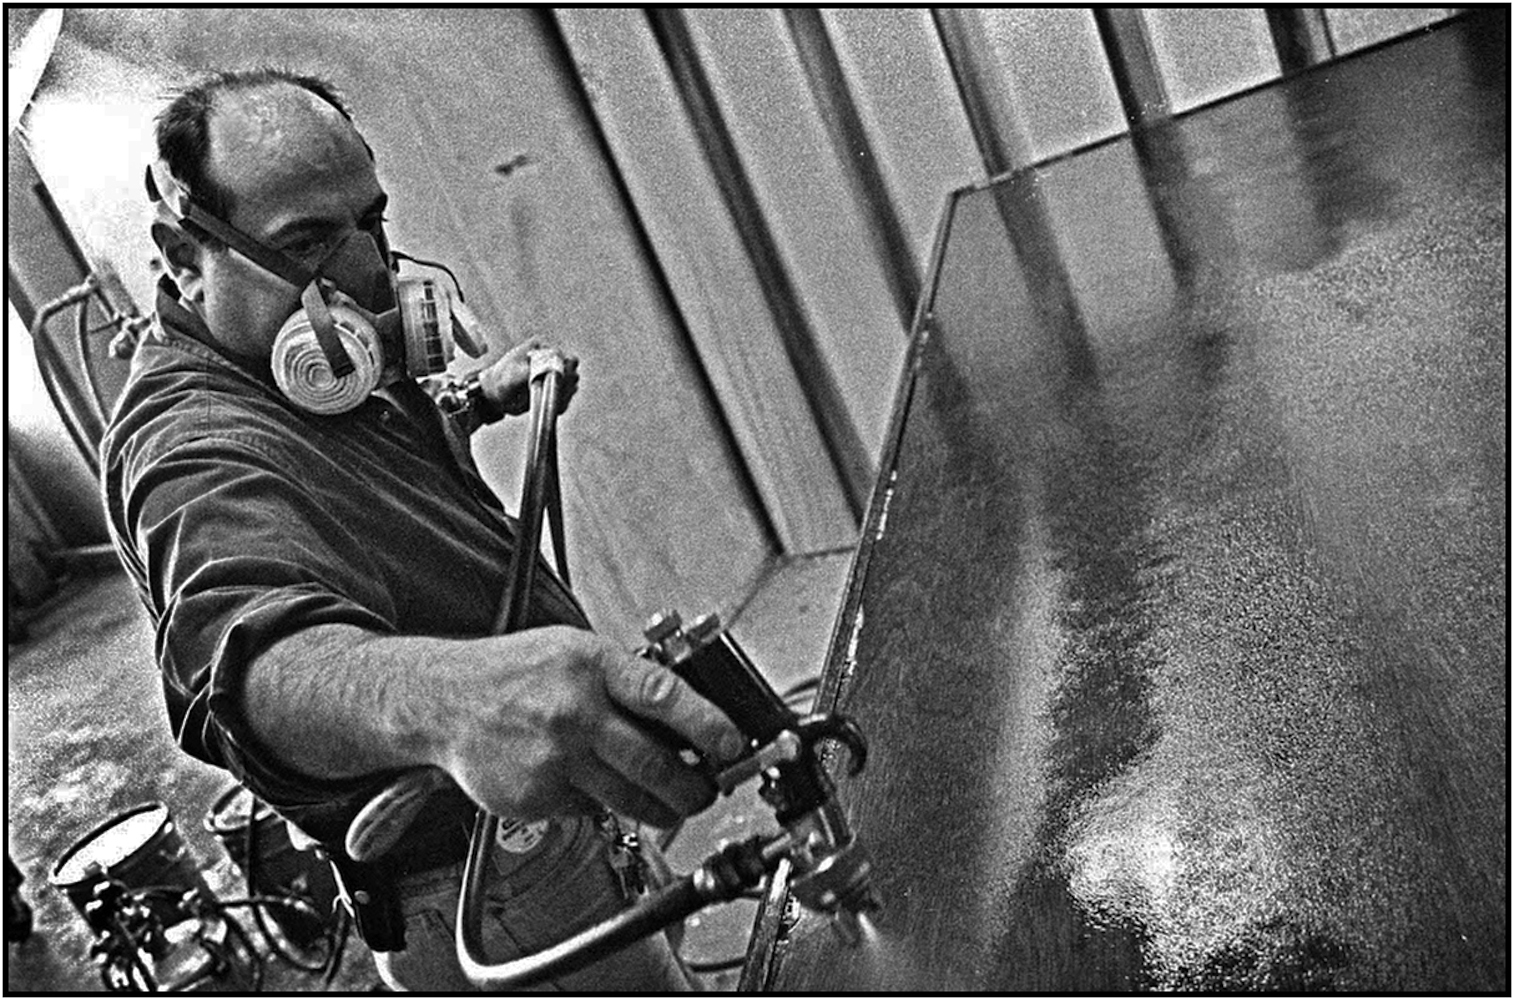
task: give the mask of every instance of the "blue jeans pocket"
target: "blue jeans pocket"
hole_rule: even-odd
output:
[[[609,840],[595,821],[588,819],[555,820],[549,833],[532,849],[517,854],[498,846],[493,855],[494,868],[483,905],[482,932],[487,960],[497,964],[539,951],[622,910],[627,904],[608,861]],[[414,990],[459,992],[471,989],[455,959],[454,926],[461,876],[460,865],[415,888],[408,886],[405,902],[407,950],[377,957],[380,971],[391,986]],[[663,935],[657,934],[540,988],[603,992],[670,992],[691,988]]]

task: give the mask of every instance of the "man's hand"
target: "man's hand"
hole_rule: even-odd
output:
[[[519,415],[527,411],[530,401],[529,378],[529,357],[532,351],[544,349],[547,345],[538,338],[530,338],[506,352],[494,362],[479,372],[479,381],[485,397],[506,415]],[[559,414],[565,412],[576,391],[578,383],[578,357],[564,353],[565,375],[559,397]]]
[[[467,642],[470,651],[438,679],[439,741],[431,762],[445,769],[471,797],[494,813],[522,819],[596,811],[602,806],[656,826],[667,826],[710,805],[717,789],[706,775],[686,762],[652,722],[679,735],[717,763],[738,757],[747,741],[732,723],[666,667],[626,653],[594,633],[566,627],[548,627]]]
[[[719,765],[736,759],[747,741],[725,716],[667,668],[624,651],[596,633],[565,626],[550,626],[472,640],[386,635],[336,623],[303,629],[273,645],[253,662],[244,683],[245,715],[255,735],[285,766],[303,774],[330,779],[353,778],[382,770],[434,766],[446,771],[472,799],[498,815],[526,819],[610,809],[656,826],[666,826],[713,803],[717,790],[708,774],[681,759],[680,739]]]

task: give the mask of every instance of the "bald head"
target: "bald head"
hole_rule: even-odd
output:
[[[276,334],[287,319],[300,310],[304,279],[281,267],[267,267],[268,255],[245,252],[252,245],[314,271],[354,234],[367,234],[376,248],[374,281],[387,277],[389,252],[382,222],[388,198],[378,178],[371,153],[342,106],[324,85],[280,73],[222,75],[178,97],[159,119],[159,148],[171,171],[199,207],[240,233],[236,252],[202,228],[159,220],[152,233],[181,300],[203,319],[213,339],[232,357],[265,365]]]
[[[316,94],[284,82],[218,94],[210,118],[205,176],[228,196],[226,222],[251,228],[247,220],[275,212],[321,178],[353,178],[374,173],[370,150],[348,118]]]
[[[229,100],[259,94],[276,94],[281,91],[302,92],[333,111],[350,123],[351,116],[335,88],[322,78],[272,68],[217,72],[201,79],[177,93],[156,119],[156,137],[159,156],[167,165],[171,173],[202,207],[223,219],[229,218],[233,207],[234,194],[224,188],[210,172],[211,140],[214,120]],[[275,103],[265,103],[265,109],[271,116],[276,110]]]
[[[278,82],[244,90],[224,92],[216,96],[209,129],[211,163],[222,170],[244,158],[277,155],[290,146],[308,147],[309,154],[317,157],[334,154],[342,136],[357,135],[348,118],[316,94],[288,83]]]

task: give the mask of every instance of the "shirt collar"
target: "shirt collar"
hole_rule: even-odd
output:
[[[178,287],[169,276],[163,275],[159,280],[156,290],[155,308],[159,327],[168,341],[198,356],[234,370],[268,387],[277,389],[267,364],[255,365],[228,354],[219,344],[201,317],[186,307],[180,299]]]
[[[157,285],[155,307],[160,323],[177,333],[188,335],[203,343],[209,344],[212,340],[210,333],[203,320],[184,306],[179,299],[178,288],[169,276],[162,275]]]

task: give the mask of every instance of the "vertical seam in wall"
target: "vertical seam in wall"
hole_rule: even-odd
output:
[[[920,290],[919,264],[906,236],[895,203],[888,190],[865,125],[848,88],[841,63],[820,12],[812,8],[785,8],[783,13],[811,92],[878,260],[882,263],[888,287],[903,331],[908,336]]]
[[[1327,61],[1337,58],[1340,54],[1339,48],[1326,8],[1307,8],[1317,12],[1321,23],[1327,47]]]
[[[758,278],[759,286],[777,327],[783,347],[837,477],[852,520],[860,526],[866,496],[875,474],[831,371],[818,346],[816,338],[736,149],[707,77],[695,57],[692,40],[682,12],[671,8],[648,8],[646,13],[651,29],[669,67],[674,85],[692,123],[724,202]]]
[[[1171,118],[1171,103],[1145,27],[1144,16],[1140,8],[1093,7],[1092,12],[1127,120],[1132,128]]]
[[[930,8],[937,38],[956,86],[959,102],[963,108],[988,177],[996,177],[1033,164],[1037,158],[1028,136],[1013,117],[1015,109],[998,66],[999,57],[988,49],[982,22],[968,23],[968,18],[976,19],[979,12],[974,8]]]
[[[1321,8],[1266,7],[1265,17],[1278,61],[1284,75],[1300,72],[1314,66],[1330,61],[1334,55],[1334,44],[1330,36],[1328,22]],[[1313,41],[1311,26],[1316,27],[1324,44],[1324,52],[1319,52]]]
[[[999,162],[1002,158],[996,151],[996,145],[987,133],[988,128],[983,116],[982,102],[976,98],[977,89],[972,86],[969,76],[970,68],[963,65],[963,56],[951,42],[948,27],[942,21],[943,11],[931,7],[931,17],[937,38],[957,91],[958,100],[965,114],[987,176],[991,177],[1010,169],[1012,165]]]
[[[770,553],[782,553],[785,547],[772,513],[764,500],[706,366],[698,351],[687,321],[618,161],[615,156],[586,87],[578,72],[568,43],[554,12],[547,11],[539,13],[545,26],[545,33],[557,50],[557,56],[567,68],[574,94],[582,107],[612,182],[619,196],[637,246],[657,288],[673,317],[676,342],[689,362],[705,397],[709,400],[725,451],[729,456],[747,506],[757,515],[766,547]]]

